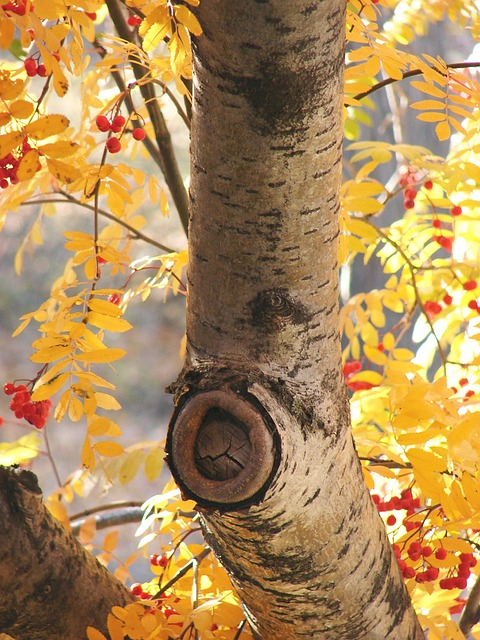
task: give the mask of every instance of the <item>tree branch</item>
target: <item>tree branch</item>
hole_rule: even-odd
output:
[[[41,491],[32,472],[11,467],[0,467],[0,594],[0,630],[19,640],[78,640],[86,636],[86,627],[90,625],[105,632],[107,616],[113,605],[124,606],[135,601],[130,591],[81,546],[74,536],[52,517],[43,504]]]
[[[459,627],[466,637],[474,625],[479,622],[480,618],[480,575],[476,581],[470,592],[459,622]]]
[[[128,230],[134,237],[154,246],[167,253],[174,253],[175,250],[164,245],[144,234],[116,216],[105,210],[98,208],[98,214],[118,224]],[[66,192],[60,190],[54,193],[62,195],[64,199],[46,198],[26,200],[22,202],[20,206],[51,203],[72,203],[95,212],[95,206],[81,202],[71,195]]]
[[[387,86],[405,79],[423,74],[422,69],[413,69],[403,74],[403,77],[399,79],[391,78],[387,78],[377,83],[367,90],[353,96],[353,100],[361,100],[371,94]],[[464,62],[458,63],[447,64],[446,66],[450,69],[476,68],[480,67],[480,62]],[[437,70],[432,66],[429,68]]]
[[[188,233],[189,206],[188,197],[178,166],[170,136],[162,113],[159,107],[153,84],[149,82],[140,82],[145,79],[146,73],[145,67],[130,57],[132,69],[140,89],[154,129],[162,163],[162,171],[176,206],[183,228]],[[131,42],[135,41],[135,35],[127,26],[123,12],[118,0],[105,0],[111,18],[118,34],[124,41]]]

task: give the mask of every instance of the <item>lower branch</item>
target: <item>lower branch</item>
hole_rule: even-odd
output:
[[[106,618],[113,605],[123,606],[136,600],[125,586],[106,570],[45,508],[36,477],[31,471],[0,466],[0,630],[19,640],[79,640],[86,637],[86,626],[92,626],[106,633]]]

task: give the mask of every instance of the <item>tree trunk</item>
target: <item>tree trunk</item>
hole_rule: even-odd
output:
[[[204,535],[232,576],[257,638],[279,640],[304,637],[345,640],[352,638],[418,640],[423,637],[387,536],[364,482],[352,440],[347,397],[342,375],[338,322],[338,278],[337,245],[341,167],[345,0],[204,0],[197,11],[205,33],[194,42],[194,95],[191,151],[192,155],[189,284],[187,319],[187,356],[184,370],[175,387],[176,405],[167,440],[168,463],[186,496],[196,499],[203,512]]]
[[[45,509],[35,475],[29,471],[0,467],[0,633],[5,633],[19,640],[84,640],[87,626],[92,626],[106,632],[107,616],[113,605],[123,606],[136,600],[125,586],[114,577],[67,531]]]

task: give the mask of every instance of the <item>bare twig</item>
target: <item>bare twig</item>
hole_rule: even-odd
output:
[[[403,77],[399,79],[391,78],[387,78],[374,85],[367,90],[353,96],[353,100],[361,100],[371,94],[385,87],[401,80],[420,75],[424,72],[420,69],[413,69],[403,74]],[[461,63],[454,63],[445,65],[450,69],[476,68],[480,67],[480,62],[463,62]],[[429,68],[436,70],[441,73],[438,69],[433,66]]]
[[[135,228],[104,209],[98,208],[98,214],[108,219],[117,223],[129,231],[134,237],[160,249],[161,250],[167,253],[174,253],[175,250],[160,243],[136,229]],[[94,211],[95,207],[87,203],[82,202],[66,192],[60,190],[54,193],[59,194],[63,198],[46,198],[25,200],[20,206],[53,203],[72,203],[89,210]]]
[[[142,520],[144,513],[140,507],[132,507],[118,510],[111,513],[106,513],[94,515],[95,522],[97,531],[105,528],[140,522]],[[82,526],[87,519],[87,517],[71,521],[71,530],[73,535],[78,535]]]

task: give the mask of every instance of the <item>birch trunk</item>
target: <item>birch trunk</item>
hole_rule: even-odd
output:
[[[344,0],[203,0],[197,13],[205,33],[194,42],[194,91],[192,141],[189,287],[187,317],[187,355],[184,370],[175,387],[176,406],[167,441],[168,462],[185,495],[196,499],[203,512],[204,535],[231,574],[257,638],[283,640],[305,637],[330,640],[367,639],[418,640],[423,637],[382,523],[368,494],[352,440],[346,391],[342,375],[338,320],[338,222],[341,169],[345,8]]]

